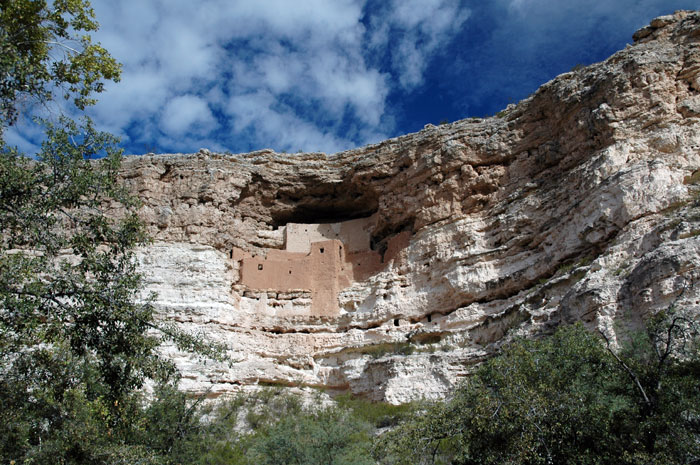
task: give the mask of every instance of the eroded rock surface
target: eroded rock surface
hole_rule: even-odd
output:
[[[697,314],[700,298],[697,282],[700,249],[700,13],[680,12],[656,20],[635,34],[635,43],[601,63],[562,75],[542,86],[534,95],[490,119],[466,119],[338,154],[280,154],[267,150],[241,155],[214,154],[204,150],[192,155],[152,155],[127,158],[122,177],[143,202],[141,213],[155,241],[138,255],[149,291],[156,291],[159,315],[228,346],[232,364],[202,364],[173,348],[165,348],[185,372],[183,388],[213,395],[263,384],[316,386],[393,402],[441,397],[473,366],[513,336],[549,332],[559,324],[582,321],[614,338],[619,327],[638,327],[646,316],[672,304]],[[321,304],[310,284],[282,286],[283,278],[242,279],[244,261],[297,253],[303,262],[305,251],[288,251],[284,232],[289,225],[337,224],[372,216],[368,253],[380,258],[367,273],[350,274],[328,294],[331,301]],[[334,247],[349,246],[350,238],[327,238]]]

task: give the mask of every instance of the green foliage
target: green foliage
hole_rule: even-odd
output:
[[[641,337],[642,342],[619,355],[606,349],[599,339],[577,326],[562,328],[554,336],[538,341],[519,341],[505,348],[502,354],[486,363],[456,391],[453,399],[445,403],[438,403],[381,438],[374,453],[381,463],[482,464],[543,464],[556,463],[607,464],[686,463],[698,455],[700,382],[697,353],[691,358],[659,357],[659,350],[669,338],[679,344],[680,330],[660,342],[654,335],[668,334],[668,324],[663,331],[653,330]]]
[[[0,5],[0,127],[15,122],[21,105],[28,100],[41,103],[51,100],[56,88],[81,110],[96,101],[90,95],[104,91],[104,80],[119,81],[120,66],[100,44],[93,43],[88,33],[99,28],[88,0],[54,0],[50,3],[45,0],[1,0]]]
[[[50,126],[38,161],[30,161],[12,149],[0,146],[0,329],[4,337],[0,345],[0,353],[6,359],[10,354],[33,356],[23,349],[46,345],[62,345],[78,357],[94,357],[107,396],[114,400],[140,384],[145,372],[156,368],[145,361],[157,342],[145,333],[152,321],[152,308],[148,305],[135,305],[133,301],[139,282],[131,249],[145,240],[145,234],[135,214],[128,212],[119,219],[108,218],[102,211],[102,205],[109,199],[128,208],[134,205],[115,181],[121,153],[113,148],[111,136],[94,131],[90,124],[80,129],[74,122],[64,121],[65,127]],[[104,152],[106,157],[92,163],[88,158]]]
[[[282,415],[295,415],[300,413],[302,408],[298,398],[294,396],[285,394],[281,387],[277,387],[265,389],[248,397],[246,400],[247,405],[245,418],[246,420],[246,427],[254,431],[271,424],[278,420]]]
[[[103,79],[118,80],[120,66],[84,32],[97,30],[92,9],[86,0],[0,0],[0,233],[0,438],[0,463],[100,464],[105,463],[166,463],[175,450],[173,445],[199,422],[192,402],[176,391],[177,374],[172,363],[161,358],[155,349],[165,337],[180,347],[218,353],[199,338],[179,332],[173,325],[156,325],[151,304],[137,302],[140,280],[132,248],[147,241],[145,232],[135,213],[136,203],[117,182],[121,156],[113,136],[96,131],[88,119],[79,124],[64,117],[54,124],[45,122],[46,139],[39,154],[32,160],[5,144],[1,137],[5,127],[15,121],[25,101],[45,103],[59,90],[80,109],[95,101],[89,96],[103,90]],[[149,378],[156,389],[156,397],[146,405],[139,390]]]
[[[370,452],[372,441],[372,426],[358,417],[351,410],[337,407],[323,407],[317,404],[307,407],[302,406],[297,396],[283,393],[280,389],[267,389],[250,396],[240,396],[219,403],[213,411],[207,412],[207,421],[190,423],[170,449],[167,456],[171,463],[209,465],[316,464],[372,464]],[[164,417],[172,422],[177,419],[166,413]],[[164,409],[170,413],[182,408],[171,408]],[[182,418],[182,414],[176,414],[176,418]],[[200,410],[200,416],[206,410]]]
[[[101,463],[109,457],[117,443],[112,439],[128,427],[139,402],[135,392],[147,378],[165,380],[174,374],[172,365],[161,359],[154,350],[160,341],[147,332],[153,325],[153,308],[148,304],[134,304],[140,277],[136,272],[132,248],[146,240],[143,228],[131,209],[135,203],[116,182],[121,153],[113,147],[114,139],[109,135],[95,131],[88,122],[81,127],[72,121],[62,120],[62,126],[48,125],[47,136],[37,160],[30,160],[5,145],[0,146],[0,398],[5,418],[0,427],[0,461],[33,460],[44,463],[40,457],[52,457],[53,463]],[[102,212],[106,202],[121,206],[123,213],[117,220]],[[96,154],[104,154],[102,159],[90,161]]]
[[[371,438],[369,425],[356,419],[347,411],[333,408],[305,412],[296,416],[287,416],[273,425],[258,432],[247,454],[251,464],[268,465],[279,464],[324,465],[350,465],[373,464],[369,452]]]
[[[399,405],[395,405],[384,402],[375,402],[353,396],[349,394],[336,397],[335,400],[339,407],[352,411],[354,416],[371,424],[377,428],[382,428],[395,426],[405,420],[409,419],[417,410],[417,406],[411,403]]]
[[[141,282],[132,248],[146,241],[145,230],[133,211],[136,203],[116,181],[121,155],[112,136],[95,131],[88,120],[81,126],[64,118],[60,126],[48,124],[47,137],[36,160],[30,160],[12,148],[0,144],[0,404],[0,464],[10,460],[43,463],[118,463],[125,455],[153,464],[171,452],[164,435],[172,442],[195,421],[192,412],[166,424],[176,429],[153,429],[167,415],[189,408],[187,398],[161,394],[173,390],[178,376],[172,363],[160,357],[156,349],[164,339],[173,341],[180,347],[215,357],[221,352],[198,338],[181,332],[172,325],[155,323],[151,304],[136,302]],[[145,409],[139,392],[147,379],[154,380],[159,396]],[[114,211],[108,215],[104,210],[108,204]],[[143,435],[137,433],[144,429],[151,432]]]
[[[167,463],[177,447],[173,446],[199,423],[197,405],[176,390],[177,374],[172,363],[161,358],[155,349],[165,337],[181,347],[211,354],[221,352],[171,325],[155,324],[150,303],[137,303],[140,281],[132,248],[147,241],[145,232],[135,213],[136,201],[117,183],[121,156],[113,136],[96,131],[89,120],[78,123],[62,117],[56,124],[44,122],[47,136],[40,153],[31,160],[2,141],[4,127],[15,122],[25,101],[45,103],[59,91],[80,109],[95,101],[89,96],[103,90],[103,79],[119,79],[119,65],[87,33],[98,28],[87,0],[0,0],[0,233],[0,439],[0,463],[47,464]],[[146,404],[140,391],[148,379],[156,389],[156,397]]]

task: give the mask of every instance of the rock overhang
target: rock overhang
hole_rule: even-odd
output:
[[[170,300],[161,306],[168,314],[229,343],[233,357],[248,361],[223,377],[199,367],[191,369],[199,387],[209,382],[226,391],[224,379],[297,381],[310,385],[334,386],[374,398],[396,401],[407,400],[412,387],[417,397],[443,393],[475,363],[514,335],[547,332],[563,322],[580,320],[614,337],[616,324],[660,310],[679,297],[694,310],[698,224],[695,199],[699,189],[691,174],[700,168],[700,119],[690,110],[700,91],[699,14],[681,11],[668,20],[653,22],[649,33],[607,61],[555,78],[531,97],[494,118],[460,121],[336,155],[282,155],[266,151],[238,157],[201,152],[190,156],[132,158],[125,163],[125,178],[145,202],[141,212],[162,253],[173,253],[172,259],[150,260],[146,273],[177,276],[158,283]],[[241,287],[240,260],[233,260],[233,248],[250,257],[266,258],[281,253],[320,254],[320,247],[342,247],[343,241],[319,232],[319,238],[330,242],[308,241],[309,251],[287,251],[285,234],[290,225],[338,224],[372,216],[376,219],[369,231],[369,252],[391,257],[392,241],[404,241],[398,252],[377,271],[342,288],[335,277],[337,312],[312,311],[312,290]],[[173,301],[179,293],[182,301],[199,303],[191,311]],[[406,344],[414,353],[401,353]],[[678,266],[660,266],[670,260]]]

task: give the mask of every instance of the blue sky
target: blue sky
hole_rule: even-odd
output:
[[[236,153],[268,148],[283,152],[316,151],[332,153],[419,130],[427,123],[489,115],[528,96],[542,84],[577,65],[600,61],[632,42],[631,34],[657,16],[697,7],[697,1],[675,0],[200,0],[92,0],[101,29],[94,35],[123,65],[122,82],[108,84],[97,105],[88,112],[100,128],[120,136],[127,154],[192,152],[205,148]],[[40,136],[38,128],[22,122],[6,133],[6,139],[31,153]]]

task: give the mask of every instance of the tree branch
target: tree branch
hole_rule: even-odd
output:
[[[614,357],[620,366],[624,369],[635,384],[638,390],[643,397],[644,401],[647,405],[651,405],[651,402],[638,377],[620,357],[611,349],[609,340],[603,332],[599,330],[599,332],[606,342],[606,348],[609,353]]]

